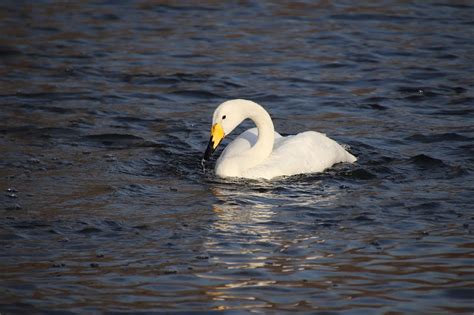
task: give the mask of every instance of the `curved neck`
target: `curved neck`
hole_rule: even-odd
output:
[[[256,142],[245,154],[248,158],[247,166],[252,167],[257,165],[264,161],[272,153],[274,142],[274,126],[271,117],[265,110],[265,109],[256,103],[250,101],[246,101],[244,107],[246,116],[254,122],[258,130],[258,137]]]

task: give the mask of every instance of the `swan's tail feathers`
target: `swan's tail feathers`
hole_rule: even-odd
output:
[[[347,162],[352,163],[356,162],[357,160],[357,158],[353,155],[350,153],[346,151],[347,155]]]

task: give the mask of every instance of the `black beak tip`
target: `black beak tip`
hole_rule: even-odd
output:
[[[205,152],[202,159],[202,163],[209,160],[214,151],[213,146],[214,148],[214,143],[212,139],[212,137],[209,142]]]

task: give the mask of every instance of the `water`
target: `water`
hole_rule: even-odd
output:
[[[241,3],[210,1],[173,3],[113,1],[57,3],[46,1],[14,2],[5,0],[0,6],[0,122],[1,166],[0,171],[1,313],[183,311],[227,310],[231,313],[303,311],[317,313],[474,313],[474,114],[474,7],[471,1],[373,1],[357,7],[351,1],[327,2],[279,2],[245,1]],[[223,180],[200,170],[200,159],[208,140],[212,112],[220,102],[237,97],[252,99],[269,109],[278,132],[289,134],[316,129],[349,146],[359,160],[355,165],[338,165],[324,173],[296,176],[270,182]]]

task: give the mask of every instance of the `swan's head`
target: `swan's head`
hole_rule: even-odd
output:
[[[233,100],[227,101],[219,105],[214,112],[213,117],[210,140],[204,155],[203,159],[207,161],[218,146],[224,137],[229,134],[246,118],[247,118],[245,110],[245,103],[250,103],[250,101],[242,100],[236,99],[238,100]]]

